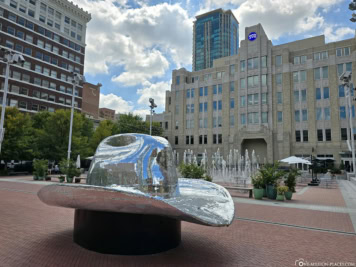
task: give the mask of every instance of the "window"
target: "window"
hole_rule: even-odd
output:
[[[45,44],[45,48],[47,51],[51,51],[52,49],[52,45],[48,43]]]
[[[35,71],[39,73],[42,73],[42,66],[41,65],[37,65],[36,63],[35,67]]]
[[[45,23],[46,18],[43,16],[41,15],[40,14],[39,19],[41,22]]]
[[[324,120],[330,120],[330,108],[329,107],[325,107],[324,110]]]
[[[41,94],[41,99],[43,99],[47,100],[48,98],[48,94],[43,92]]]
[[[345,47],[344,50],[344,55],[346,56],[350,55],[350,47]]]
[[[19,108],[23,109],[27,109],[27,102],[21,101],[19,103]]]
[[[320,68],[315,68],[314,71],[314,80],[320,80]]]
[[[248,59],[248,68],[249,70],[253,69],[257,69],[259,66],[259,58],[255,57],[257,58],[252,58]]]
[[[28,9],[28,15],[32,17],[35,17],[35,11],[34,11],[30,9]]]
[[[303,70],[301,71],[300,72],[300,81],[302,82],[306,81],[306,72],[307,71]]]
[[[66,16],[65,17],[65,23],[69,24],[70,22],[70,18]]]
[[[15,85],[11,85],[11,92],[14,93],[19,94],[20,87]]]
[[[49,88],[54,89],[55,91],[56,87],[56,83],[50,82]]]
[[[48,7],[48,14],[50,15],[54,15],[54,9],[50,7]]]
[[[16,71],[13,71],[12,74],[12,78],[19,80],[21,80],[21,73]]]
[[[230,69],[229,67],[230,71],[230,75],[233,75],[235,72],[235,65],[230,65]]]
[[[263,104],[267,104],[267,99],[268,93],[262,93],[261,96],[261,103]]]
[[[268,75],[265,74],[261,75],[261,82],[262,86],[266,86],[267,84],[267,76]]]
[[[230,108],[233,109],[234,109],[235,105],[234,104],[234,98],[230,98]]]
[[[301,57],[298,56],[294,57],[293,64],[300,64],[300,58]]]
[[[229,119],[230,125],[230,127],[234,127],[234,115],[230,115],[230,121]]]
[[[316,88],[316,100],[320,100],[321,98],[321,89],[320,88]]]
[[[180,76],[176,76],[176,85],[179,85],[180,83]],[[66,51],[63,51],[62,55],[66,57],[68,57],[68,54],[67,51],[65,56],[64,53]]]
[[[43,3],[40,4],[40,9],[45,12],[47,11],[47,5]]]
[[[245,71],[246,67],[246,63],[245,60],[241,60],[243,61],[240,61],[240,70],[241,72]]]
[[[187,104],[186,107],[186,113],[190,113],[190,104]]]
[[[343,64],[338,64],[337,67],[338,76],[340,76],[343,72]]]
[[[222,144],[222,134],[218,134],[218,144]]]
[[[339,97],[345,97],[345,93],[344,86],[343,85],[339,85]]]
[[[204,96],[207,96],[208,94],[208,87],[204,87]]]
[[[27,61],[23,63],[23,67],[26,69],[29,69],[30,71],[31,67],[31,63]]]
[[[60,30],[60,24],[56,23],[54,24],[56,29]]]
[[[71,37],[74,38],[75,38],[76,35],[75,32],[71,31]]]
[[[299,101],[299,91],[294,91],[294,103],[300,102]]]
[[[218,94],[222,94],[222,84],[218,84]]]
[[[233,92],[234,90],[234,83],[232,80],[230,83],[230,92]]]
[[[302,112],[302,121],[307,121],[308,119],[308,113],[306,109],[303,109]]]
[[[276,62],[276,66],[281,66],[282,64],[282,56],[281,55],[277,55],[275,58]]]
[[[282,92],[277,92],[277,104],[282,104]]]
[[[340,114],[340,119],[346,119],[346,111],[345,106],[340,106],[340,112],[339,110]]]
[[[328,66],[324,66],[323,68],[322,66],[322,77],[323,79],[327,79],[328,77]]]
[[[27,9],[26,6],[20,5],[19,10],[20,11],[26,14]]]
[[[323,141],[323,130],[321,129],[317,129],[317,140],[319,141]]]
[[[186,98],[190,98],[190,89],[187,89],[186,94]]]
[[[317,121],[322,119],[322,109],[321,108],[317,108],[316,111],[316,119]]]
[[[261,67],[263,68],[267,67],[267,56],[262,56],[261,59]]]
[[[35,90],[32,92],[32,96],[36,98],[40,98],[40,92]]]
[[[306,62],[307,58],[308,57],[304,55],[302,56],[301,57],[300,63],[303,64]]]
[[[78,30],[82,31],[83,26],[82,25],[78,23],[78,28],[77,26]]]
[[[341,128],[341,140],[345,141],[346,139],[347,141],[347,128]]]
[[[242,125],[245,125],[246,123],[246,114],[241,114],[240,117],[240,121]]]
[[[44,41],[43,41],[39,39],[37,41],[37,46],[42,47],[40,48],[44,48]]]
[[[293,80],[294,82],[298,82],[299,80],[299,73],[297,72],[293,72]]]
[[[41,86],[41,79],[36,77],[34,79],[34,84]]]
[[[246,87],[246,79],[245,78],[241,78],[240,81],[240,85],[241,89],[245,89]]]
[[[278,122],[282,122],[283,120],[283,112],[282,111],[278,111],[277,114],[277,120]]]
[[[203,94],[203,87],[200,87],[199,90],[199,96],[201,96],[202,98]]]
[[[296,122],[300,122],[300,112],[301,111],[297,110],[295,112],[295,120]]]
[[[16,9],[17,7],[17,2],[13,0],[10,0],[10,6]]]
[[[346,63],[346,71],[352,71],[352,62],[348,62],[350,63]]]
[[[306,89],[302,89],[304,90],[301,90],[301,97],[302,95],[301,101],[304,102],[306,101],[307,92]]]
[[[303,130],[303,142],[308,142],[308,130]]]
[[[57,78],[57,71],[53,70],[51,70],[51,77],[56,78]]]
[[[329,88],[328,87],[324,87],[323,90],[323,98],[325,99],[329,99]]]
[[[15,48],[14,47],[14,43],[12,41],[6,40],[5,45],[7,47],[11,49]]]
[[[30,82],[30,76],[27,74],[22,74],[22,80],[26,82]]]
[[[24,32],[17,30],[16,35],[18,38],[23,39],[24,39],[25,35]]]
[[[280,73],[276,74],[276,83],[277,85],[281,85],[282,83],[282,75],[283,74]]]
[[[12,27],[8,26],[7,28],[7,32],[12,35],[15,35],[15,29]]]
[[[62,92],[65,92],[66,90],[65,86],[61,85],[60,84],[60,89],[58,89]]]
[[[246,105],[246,99],[245,98],[247,97],[243,96],[240,96],[240,105],[241,107],[245,107]]]
[[[295,131],[296,141],[297,142],[301,142],[301,135],[299,130],[297,131]]]
[[[250,124],[254,124],[259,123],[259,119],[258,114],[257,112],[250,112],[252,113],[248,113],[248,123]]]
[[[50,74],[50,70],[49,69],[44,67],[43,70],[43,74],[47,75],[48,77]]]
[[[26,36],[25,40],[28,42],[33,43],[33,36],[28,34],[26,34]]]
[[[261,122],[263,123],[267,123],[268,121],[268,112],[262,112],[261,115]]]
[[[331,129],[325,129],[325,137],[326,141],[331,141]]]
[[[218,110],[222,110],[222,102],[220,99],[218,102]]]

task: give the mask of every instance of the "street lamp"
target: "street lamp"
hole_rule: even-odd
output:
[[[352,11],[356,11],[356,0],[352,0],[354,1],[349,4],[349,9]],[[356,22],[356,14],[354,13],[353,13],[351,18],[350,21],[352,22]]]
[[[349,120],[349,126],[351,131],[351,135],[350,137],[351,141],[351,145],[353,173],[355,176],[355,156],[354,137],[353,123],[352,112],[351,97],[350,84],[352,71],[347,71],[343,73],[342,74],[339,79],[342,83],[344,87],[346,94],[348,108]],[[350,146],[350,140],[348,140],[348,146]]]
[[[73,75],[72,81],[71,81],[73,85],[72,96],[71,116],[70,123],[69,139],[68,146],[68,154],[67,158],[68,164],[69,165],[71,150],[72,132],[73,121],[74,109],[75,90],[75,87],[86,82],[84,75],[83,75],[76,73],[72,73]]]
[[[0,152],[1,154],[2,143],[4,136],[5,130],[3,126],[4,126],[5,113],[6,107],[7,98],[8,86],[8,81],[10,69],[10,64],[24,63],[25,61],[24,57],[20,54],[16,53],[14,53],[11,51],[4,48],[1,48],[1,50],[4,54],[4,56],[1,60],[6,64],[5,79],[4,91],[3,95],[2,108],[1,114],[0,129]]]
[[[158,106],[154,103],[154,99],[153,98],[149,98],[150,106],[149,105],[150,109],[150,115],[151,113],[150,118],[150,135],[152,135],[152,120],[154,109],[155,108]]]

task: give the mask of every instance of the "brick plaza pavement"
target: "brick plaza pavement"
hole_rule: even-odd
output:
[[[73,243],[72,239],[74,210],[47,206],[37,199],[37,192],[45,183],[33,182],[26,178],[0,179],[0,266],[137,266],[295,266],[295,261],[301,258],[308,262],[335,263],[345,263],[349,262],[356,266],[356,238],[355,231],[348,212],[352,212],[356,207],[347,208],[344,202],[337,197],[341,195],[339,189],[332,189],[310,188],[289,204],[264,201],[256,202],[247,198],[235,198],[236,218],[230,227],[216,228],[182,222],[182,244],[175,249],[162,253],[146,256],[128,256],[106,255],[88,251]],[[337,212],[326,211],[325,207],[331,207],[334,202]],[[307,202],[315,206],[313,210],[303,208]],[[314,197],[313,192],[321,197],[313,202]],[[324,206],[324,210],[317,209]],[[331,200],[336,197],[336,202]],[[320,203],[320,198],[325,200]]]

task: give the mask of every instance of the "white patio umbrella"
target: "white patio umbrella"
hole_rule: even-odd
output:
[[[304,164],[311,165],[311,162],[305,159],[296,157],[294,156],[290,156],[290,157],[280,160],[280,162],[291,164],[296,164],[300,163]]]
[[[78,154],[76,162],[76,168],[80,169],[81,165],[80,159],[80,155]]]

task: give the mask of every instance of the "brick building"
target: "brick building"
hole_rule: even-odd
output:
[[[0,0],[0,48],[6,48],[22,54],[25,59],[25,64],[11,65],[10,69],[8,101],[7,105],[16,106],[22,111],[33,112],[44,110],[53,111],[71,106],[73,86],[71,82],[74,71],[83,75],[84,67],[86,24],[90,21],[91,15],[71,2],[64,0],[47,1],[31,0],[27,1],[7,0]],[[82,87],[78,86],[75,91],[75,109],[81,111],[83,94]],[[0,61],[0,83],[2,91],[4,86],[5,64]]]
[[[84,85],[83,83],[82,100],[82,113],[86,114],[88,118],[98,119],[99,117],[99,109],[100,93],[100,89],[102,85],[99,83],[96,85],[89,83],[85,83]]]

